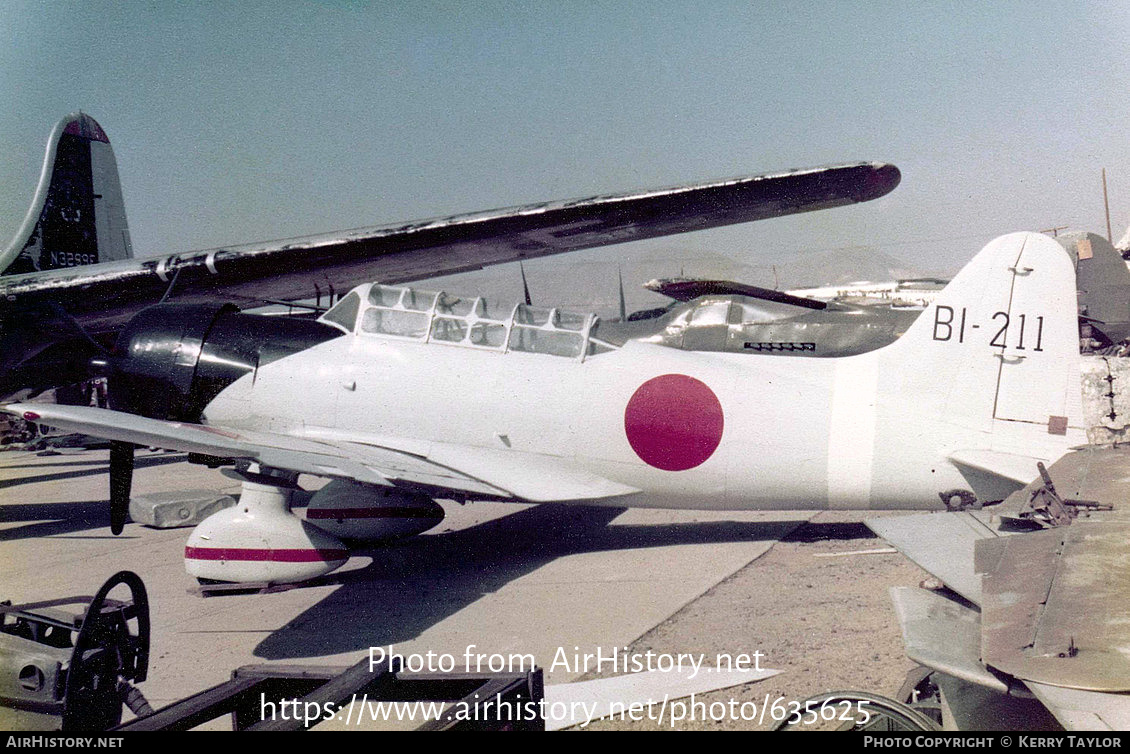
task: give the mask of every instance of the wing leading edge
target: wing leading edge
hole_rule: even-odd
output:
[[[207,425],[157,420],[117,411],[87,407],[16,403],[0,407],[0,411],[63,429],[121,441],[219,457],[250,460],[266,466],[325,477],[342,478],[370,484],[414,486],[435,493],[452,492],[456,495],[536,503],[555,502],[580,502],[634,495],[640,490],[586,472],[564,459],[434,442],[423,443],[385,439],[381,445],[323,437],[315,440],[270,432],[250,431]]]
[[[395,283],[470,270],[495,264],[853,204],[884,196],[897,186],[901,176],[895,166],[883,163],[857,163],[766,174],[664,189],[553,202],[264,243],[230,247],[70,269],[9,276],[0,279],[0,316],[36,305],[55,304],[94,332],[114,328],[143,306],[154,303],[167,294],[179,301],[297,299],[311,296],[316,288],[342,290],[370,280]]]

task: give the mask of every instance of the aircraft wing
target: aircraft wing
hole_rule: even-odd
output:
[[[1130,729],[1130,702],[1124,694],[1112,694],[1067,688],[1031,682],[1026,684],[1033,693],[1049,710],[1066,730],[1079,731],[1099,731],[1103,730],[1122,731]]]
[[[92,334],[114,329],[143,307],[166,297],[181,302],[225,300],[242,303],[311,298],[316,292],[343,291],[364,282],[398,283],[481,268],[489,265],[847,205],[881,197],[895,188],[901,176],[895,166],[882,163],[859,163],[766,174],[665,189],[554,202],[285,240],[0,277],[0,320],[21,312],[51,307],[64,311]]]
[[[1020,693],[1016,681],[989,668],[982,659],[983,617],[979,610],[955,599],[948,598],[945,593],[914,587],[898,587],[891,590],[908,658],[926,667],[973,685],[983,687],[999,694]],[[1047,709],[1066,730],[1080,731],[1125,730],[1130,726],[1130,698],[1125,694],[1074,688],[1024,679],[1023,684]],[[1121,662],[1111,670],[1122,669]]]
[[[1130,451],[1116,447],[1089,447],[1069,453],[1047,469],[1060,500],[1114,504],[1114,510],[1089,510],[1085,507],[1069,524],[1031,531],[1018,530],[1018,512],[1045,483],[1040,478],[998,506],[977,511],[887,517],[866,521],[873,530],[967,601],[920,589],[892,590],[909,656],[925,665],[961,679],[1004,692],[1008,677],[1023,682],[1066,729],[1123,729],[1130,720],[1130,573],[1125,566],[1130,528]]]
[[[672,278],[670,279],[654,279],[644,284],[645,288],[681,302],[685,302],[704,295],[740,295],[806,309],[823,310],[828,308],[828,303],[820,300],[796,296],[778,291],[731,281],[696,279]]]
[[[981,601],[981,578],[974,568],[975,547],[979,541],[1000,536],[999,529],[986,512],[966,511],[967,512],[925,513],[866,519],[866,525],[917,565],[931,574],[970,602],[979,605]]]
[[[326,477],[349,479],[365,483],[414,487],[442,496],[443,491],[463,496],[533,503],[586,501],[631,495],[640,491],[590,473],[565,460],[541,455],[441,443],[381,438],[379,444],[323,435],[316,440],[271,432],[238,430],[218,426],[156,420],[122,412],[90,407],[16,403],[0,406],[0,411],[58,428],[130,443],[219,457],[250,460],[266,466]]]
[[[978,543],[976,557],[982,575],[982,658],[986,664],[1025,681],[1099,692],[1130,692],[1130,570],[1125,567],[1127,543],[1130,539],[1130,526],[1108,522],[1082,522],[1078,519],[1070,525]]]

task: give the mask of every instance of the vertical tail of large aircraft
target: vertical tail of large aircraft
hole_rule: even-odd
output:
[[[0,254],[0,270],[6,275],[80,266],[129,258],[133,256],[116,162],[109,140],[100,125],[90,116],[80,112],[66,116],[54,128],[49,138],[39,183],[29,212],[14,239]]]

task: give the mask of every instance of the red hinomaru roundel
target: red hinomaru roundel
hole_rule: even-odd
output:
[[[724,422],[722,407],[712,390],[700,380],[681,374],[667,374],[650,379],[637,389],[626,406],[624,417],[625,434],[632,448],[645,463],[662,470],[679,471],[693,468],[705,462],[716,450],[722,437]]]

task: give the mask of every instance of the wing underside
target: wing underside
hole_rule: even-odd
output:
[[[546,203],[250,245],[228,247],[83,268],[11,276],[0,280],[0,315],[52,301],[89,329],[112,328],[143,306],[167,297],[183,302],[220,299],[249,302],[311,298],[317,290],[340,292],[364,282],[398,283],[481,268],[490,265],[847,205],[877,198],[896,188],[900,176],[896,166],[882,163],[860,163],[752,176],[657,190]]]

